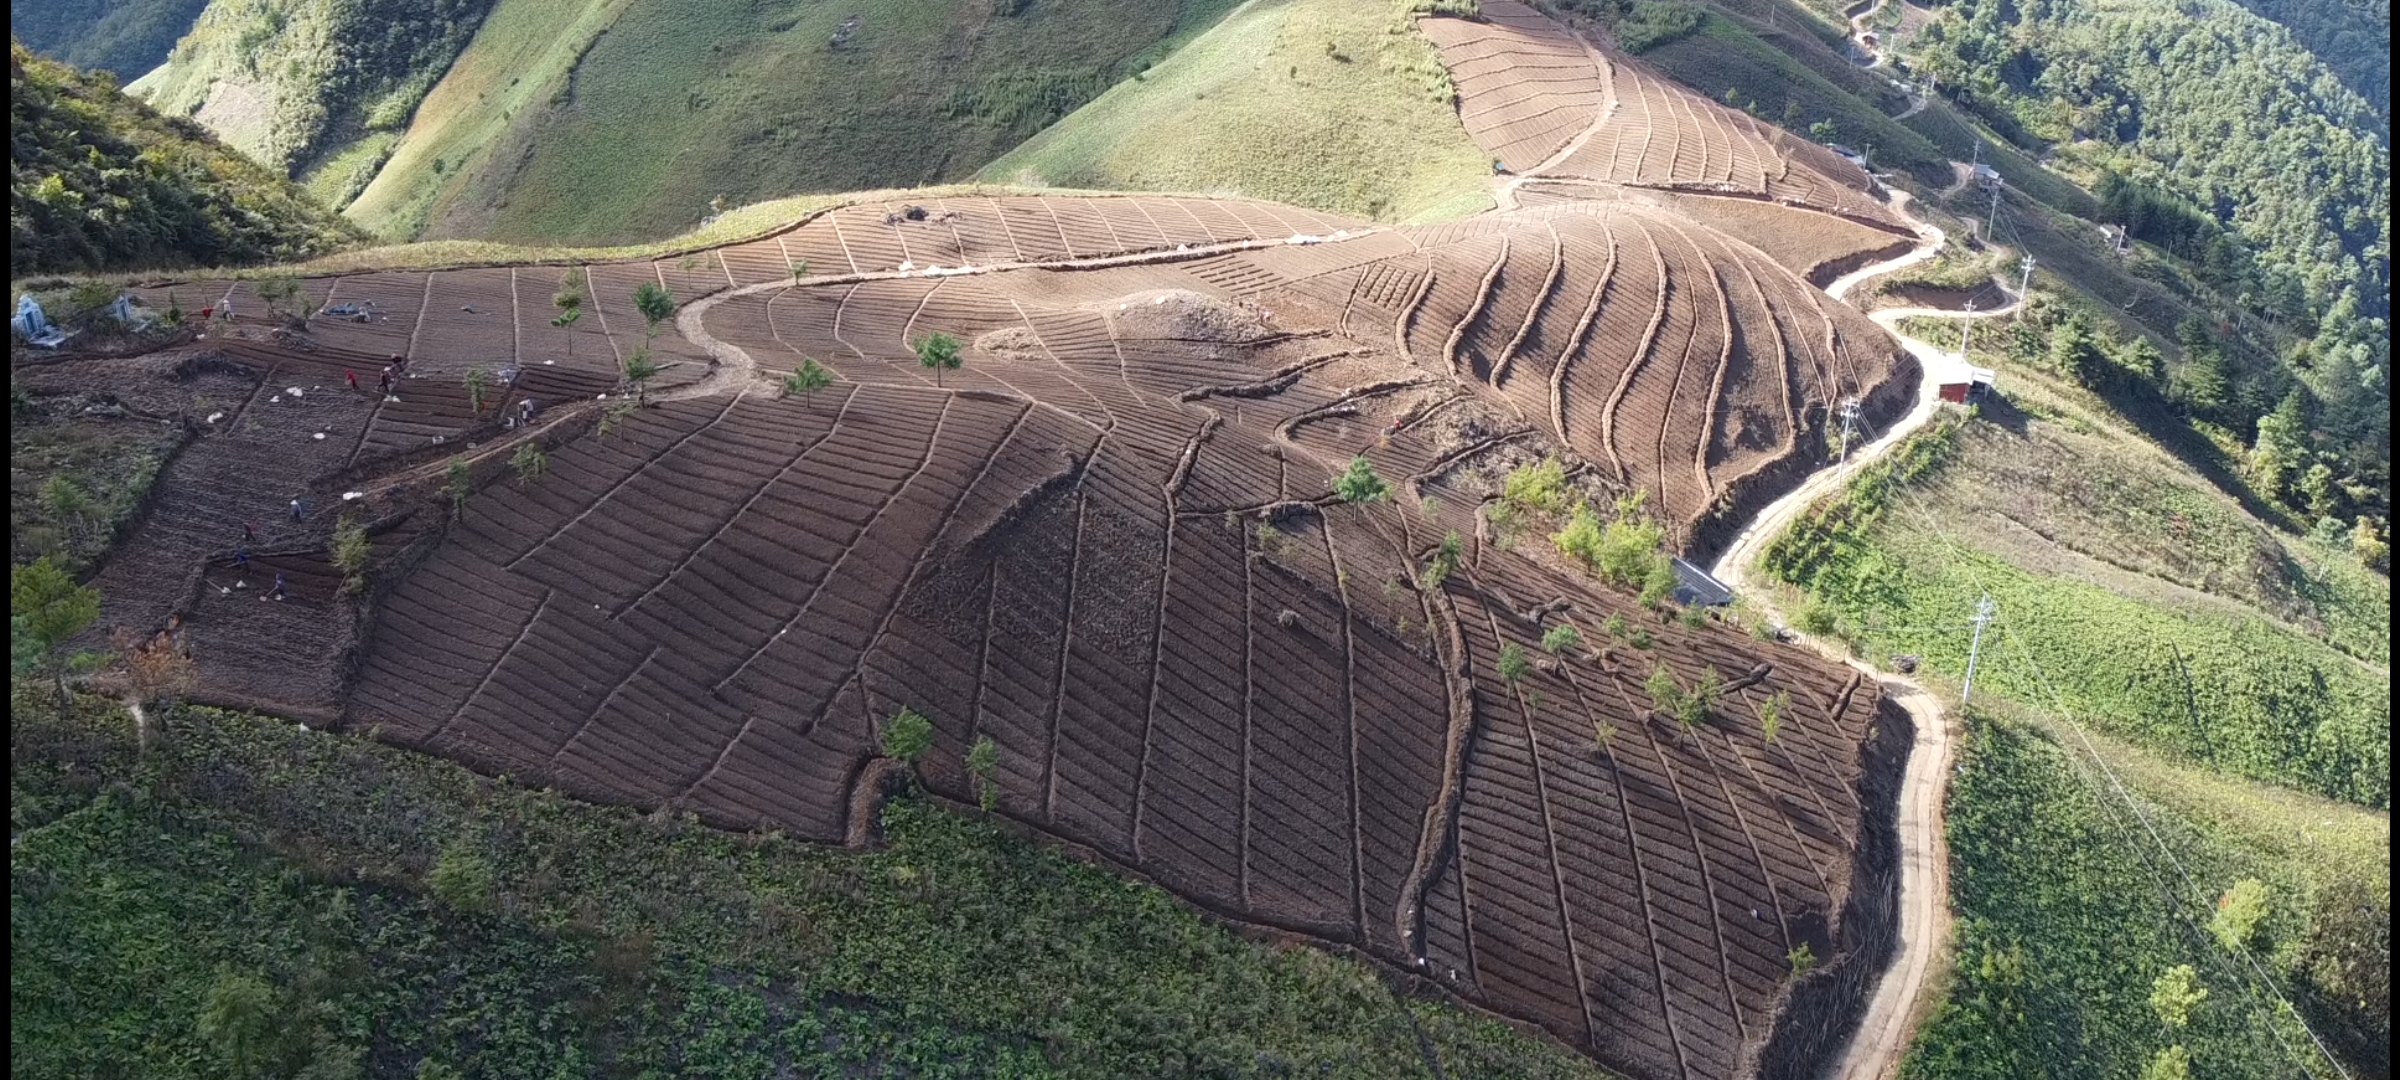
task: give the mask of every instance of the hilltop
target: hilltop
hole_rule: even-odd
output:
[[[286,180],[230,149],[189,120],[166,117],[120,92],[109,79],[35,56],[12,38],[11,276],[146,267],[208,266],[296,260],[329,251],[359,238],[357,231]]]

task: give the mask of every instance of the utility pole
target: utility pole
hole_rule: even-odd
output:
[[[1992,186],[1992,203],[1984,233],[1987,238],[1987,242],[1996,242],[1996,234],[1993,230],[1996,226],[1996,215],[1999,208],[2004,181],[1995,176]]]
[[[1859,401],[1854,397],[1849,397],[1844,399],[1841,405],[1840,414],[1843,423],[1841,461],[1846,463],[1848,450],[1851,444],[1855,422],[1859,414]]]
[[[2017,297],[2017,306],[2011,317],[2012,323],[2021,318],[2027,299],[2030,279],[2030,275],[2036,264],[2035,258],[2029,254],[2025,254],[2020,263],[2021,274],[2020,287]]]
[[[1979,601],[1972,621],[1974,628],[1969,660],[1962,689],[1961,705],[1962,709],[1968,704],[1971,697],[1973,679],[1979,657],[1980,641],[1985,627],[1996,615],[1996,603],[1986,592]]]
[[[1966,303],[1965,310],[1966,314],[1962,322],[1962,342],[1959,354],[1962,362],[1967,362],[1968,352],[1974,313],[1976,309],[1974,300],[1970,300]]]

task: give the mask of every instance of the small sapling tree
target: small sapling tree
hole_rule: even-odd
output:
[[[654,282],[644,282],[637,286],[633,294],[633,304],[646,321],[646,332],[651,337],[655,337],[659,324],[672,315],[676,307],[675,301],[664,287]]]
[[[1683,626],[1689,629],[1700,629],[1705,627],[1707,623],[1707,610],[1702,604],[1694,603],[1685,606],[1679,614],[1679,618]]]
[[[1605,720],[1595,720],[1594,725],[1595,743],[1601,753],[1607,754],[1611,752],[1613,740],[1617,733],[1616,726]]]
[[[1513,688],[1529,671],[1529,661],[1526,651],[1515,642],[1508,642],[1503,644],[1498,657],[1497,669],[1504,683]]]
[[[1806,942],[1801,942],[1786,954],[1793,977],[1797,978],[1806,974],[1816,966],[1816,958],[1810,945]]]
[[[1353,458],[1342,475],[1334,480],[1334,492],[1343,502],[1358,503],[1381,501],[1389,494],[1389,485],[1380,478],[1366,457],[1361,455]]]
[[[550,321],[551,325],[562,330],[566,341],[569,358],[572,359],[574,354],[572,327],[582,316],[580,308],[563,311]]]
[[[231,1076],[245,1080],[259,1075],[271,1061],[284,1022],[274,989],[260,978],[221,967],[217,980],[205,995],[195,1029],[202,1042],[214,1049]]]
[[[331,555],[332,563],[343,575],[343,592],[356,594],[365,585],[365,574],[371,551],[371,545],[364,528],[354,515],[344,514],[334,528]]]
[[[1579,503],[1574,507],[1567,525],[1552,536],[1552,541],[1561,554],[1581,562],[1588,573],[1594,572],[1602,551],[1603,527],[1598,515],[1586,503]]]
[[[1623,638],[1627,636],[1629,628],[1628,622],[1623,614],[1620,612],[1611,614],[1603,623],[1603,631],[1613,637]]]
[[[888,724],[881,740],[883,754],[913,768],[918,759],[932,746],[934,731],[931,720],[904,706]]]
[[[472,367],[464,374],[464,382],[469,395],[471,412],[479,414],[483,410],[491,379],[490,373],[482,367]]]
[[[801,365],[782,380],[782,394],[787,397],[796,394],[803,395],[808,406],[813,409],[813,392],[832,383],[832,373],[812,358],[803,356]]]
[[[1541,643],[1544,650],[1554,655],[1562,654],[1577,647],[1582,641],[1580,631],[1571,623],[1563,622],[1544,633]]]
[[[456,514],[463,518],[468,499],[473,494],[473,481],[471,468],[464,457],[452,459],[446,466],[446,478],[447,490],[452,498]]]
[[[2192,1012],[2208,995],[2208,990],[2200,982],[2192,965],[2176,965],[2165,972],[2156,980],[2149,1002],[2165,1027],[2170,1030],[2180,1029],[2188,1024]]]
[[[959,369],[963,362],[963,347],[959,339],[949,334],[936,331],[916,341],[913,347],[922,367],[935,371],[938,388],[941,384],[944,371]]]
[[[78,584],[48,555],[32,563],[12,568],[12,672],[18,675],[45,668],[51,671],[61,705],[69,701],[66,677],[71,666],[56,655],[66,643],[90,625],[99,615],[100,605],[98,589]]]
[[[2237,881],[2222,894],[2206,928],[2227,949],[2238,953],[2249,950],[2260,926],[2268,912],[2271,891],[2265,882],[2255,878],[2245,878]]]
[[[1463,540],[1456,531],[1450,531],[1432,555],[1423,575],[1424,587],[1429,590],[1439,589],[1448,576],[1458,568],[1463,551]]]
[[[510,459],[511,465],[515,468],[520,488],[546,474],[547,460],[546,455],[539,446],[530,441],[519,446]]]
[[[1686,694],[1670,670],[1663,663],[1654,666],[1644,685],[1657,711],[1667,716],[1679,716],[1683,711]]]
[[[1779,692],[1762,703],[1759,710],[1763,740],[1771,744],[1777,741],[1783,716],[1788,707],[1789,699],[1789,692]]]
[[[646,342],[625,359],[623,369],[625,380],[634,390],[637,403],[646,405],[646,390],[648,381],[660,372],[661,367],[652,357]]]
[[[965,763],[974,786],[979,805],[987,815],[996,807],[998,796],[996,777],[998,754],[996,743],[988,734],[977,739],[966,756]]]
[[[2190,1055],[2186,1047],[2176,1044],[2165,1047],[2146,1064],[2139,1076],[2139,1080],[2190,1080]]]
[[[295,314],[305,319],[305,305],[294,303],[303,299],[304,290],[298,278],[292,274],[279,273],[262,276],[255,281],[253,288],[272,314]]]
[[[809,265],[806,259],[792,261],[789,265],[792,283],[796,284],[804,278],[808,272]]]
[[[1554,514],[1568,510],[1564,465],[1556,456],[1548,456],[1538,463],[1519,466],[1507,475],[1503,484],[1503,501],[1516,510]]]

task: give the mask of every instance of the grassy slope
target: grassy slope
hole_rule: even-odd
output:
[[[223,1076],[194,1022],[227,972],[271,983],[297,1058],[334,1059],[361,1052],[370,1075],[408,1077],[429,1059],[477,1076],[783,1075],[888,1076],[1424,1076],[1428,1052],[1452,1076],[1599,1077],[1579,1056],[1454,1009],[1399,997],[1365,966],[1311,949],[1255,945],[1202,921],[1161,892],[1007,835],[972,816],[905,801],[886,812],[887,848],[856,854],[597,807],[482,779],[436,759],[247,717],[193,710],[138,768],[123,713],[93,700],[72,720],[20,698],[12,722],[12,1069],[19,1075]]]
[[[2237,879],[2255,877],[2271,886],[2271,908],[2252,951],[2291,988],[2322,1034],[2336,1034],[2311,986],[2291,973],[2323,959],[2330,935],[2358,934],[2371,947],[2378,918],[2388,955],[2389,818],[2252,787],[2162,763],[2124,745],[2099,745],[2148,821],[2194,879],[2186,886],[2072,734],[2055,726],[1976,715],[1950,796],[1948,827],[1958,931],[1956,972],[1947,999],[1912,1047],[1901,1076],[1914,1080],[2056,1076],[2132,1076],[2168,1043],[2189,1049],[2195,1077],[2282,1077],[2310,1053],[2306,1036],[2246,981],[2247,965],[2199,930],[2211,901]],[[2148,1004],[2154,979],[2176,964],[2192,964],[2208,994],[2186,1028],[2169,1031]],[[2356,1041],[2376,1038],[2372,1020],[2345,1047],[2356,1066],[2388,1068],[2388,1053]],[[2342,913],[2361,907],[2373,913],[2353,924]],[[2311,1075],[2331,1075],[2317,1059]]]
[[[847,7],[789,2],[620,0],[584,8],[551,0],[505,0],[432,96],[386,167],[352,212],[384,236],[480,236],[524,242],[613,243],[659,238],[698,222],[715,196],[739,203],[794,193],[939,182],[963,176],[1134,68],[1144,56],[1221,14],[1231,0],[1163,4],[1141,0],[1055,0],[1000,17],[989,0],[869,3]],[[835,51],[828,43],[852,13],[864,16],[847,46]]]
[[[1005,182],[1100,188],[1231,192],[1380,220],[1427,220],[1463,216],[1489,207],[1490,168],[1448,106],[1429,91],[1430,46],[1399,21],[1389,0],[1255,0],[1136,80],[1126,81],[985,168],[980,176]]]
[[[1914,653],[1933,671],[1963,673],[1968,642],[1962,623],[1979,595],[1990,590],[2012,629],[2008,646],[2030,651],[2080,718],[2130,739],[2228,771],[2378,807],[2389,801],[2389,580],[2338,564],[2341,553],[2296,549],[2098,400],[2044,373],[1979,349],[1974,361],[1997,369],[2005,398],[1962,429],[1951,459],[1881,498],[1889,509],[1843,527],[1805,525],[1790,536],[1810,589],[1843,613],[1846,631],[1869,657]],[[2033,670],[2020,665],[1978,673],[1978,686],[2021,702],[2048,706],[2048,690]],[[1857,507],[1862,495],[1886,489],[1878,480],[1843,497]]]

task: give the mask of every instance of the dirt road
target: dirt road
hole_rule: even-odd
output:
[[[1902,864],[1899,947],[1891,966],[1879,981],[1851,1043],[1819,1074],[1834,1080],[1876,1080],[1893,1075],[1926,1007],[1926,984],[1939,963],[1950,930],[1946,847],[1941,816],[1953,755],[1950,725],[1936,696],[1915,681],[1875,670],[1834,644],[1795,633],[1797,643],[1851,666],[1877,680],[1886,694],[1910,713],[1916,731],[1900,794],[1897,819]],[[1934,416],[1939,407],[1938,386],[1962,372],[1963,358],[1900,332],[1900,320],[1913,316],[1959,317],[1963,313],[1907,307],[1869,314],[1919,359],[1925,370],[1916,407],[1888,430],[1761,510],[1713,566],[1710,573],[1779,623],[1791,623],[1753,573],[1766,547],[1812,504],[1840,486]],[[1839,300],[1861,282],[1933,258],[1945,241],[1940,229],[1918,222],[1919,248],[1840,278],[1825,290]],[[1966,317],[1989,318],[2013,311],[2013,304]],[[1895,192],[1895,205],[1905,216],[1906,194]]]

